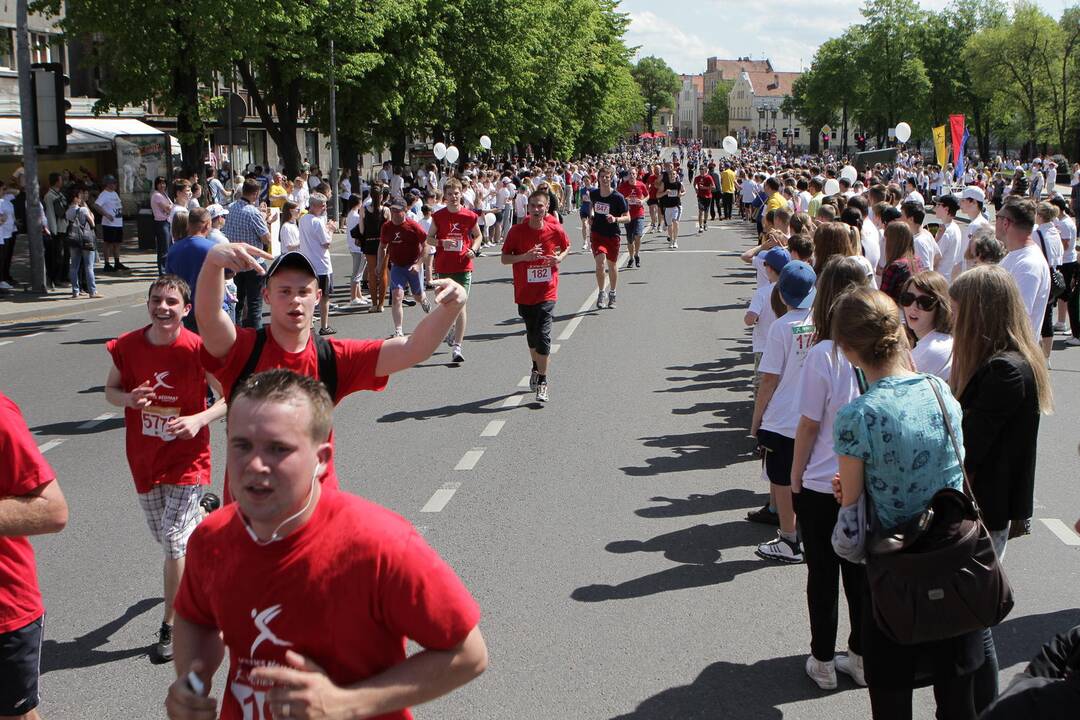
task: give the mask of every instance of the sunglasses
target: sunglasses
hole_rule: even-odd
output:
[[[917,296],[909,292],[903,292],[898,299],[902,307],[908,307],[914,303],[920,309],[924,311],[932,311],[937,305],[937,300],[934,296],[926,295]]]

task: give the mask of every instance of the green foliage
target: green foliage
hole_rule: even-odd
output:
[[[734,80],[721,80],[717,84],[712,94],[705,103],[703,110],[703,117],[704,123],[718,130],[726,133],[729,120],[729,94],[734,85]]]
[[[675,97],[681,87],[680,77],[663,60],[654,56],[647,56],[639,60],[633,69],[633,76],[639,86],[644,105],[646,126],[651,133],[653,129],[653,121],[656,111],[662,108],[675,108]]]

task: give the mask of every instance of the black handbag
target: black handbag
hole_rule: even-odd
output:
[[[1068,286],[1063,274],[1059,268],[1050,265],[1050,301],[1055,301],[1065,296],[1068,292]],[[1036,230],[1040,240],[1040,246],[1045,257],[1049,263],[1044,237],[1041,230]]]
[[[875,622],[886,636],[900,645],[911,645],[947,639],[996,625],[1008,615],[1014,604],[1011,587],[996,555],[989,532],[982,521],[962,459],[958,442],[942,397],[935,383],[928,379],[938,401],[947,431],[963,472],[964,493],[948,487],[935,493],[926,511],[904,526],[886,531],[872,532],[868,547],[867,573]]]
[[[92,251],[96,249],[95,243],[96,237],[94,230],[84,218],[77,211],[74,221],[69,224],[67,239],[68,243],[72,248],[87,251]]]

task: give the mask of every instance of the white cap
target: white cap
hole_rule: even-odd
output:
[[[220,204],[215,203],[208,206],[207,209],[212,220],[229,214],[229,211]]]
[[[976,186],[968,186],[962,191],[961,199],[966,199],[975,201],[981,203],[985,202],[985,195],[983,190]]]

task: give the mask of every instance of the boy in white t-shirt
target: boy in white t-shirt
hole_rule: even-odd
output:
[[[768,282],[756,289],[744,318],[744,323],[748,326],[753,326],[752,339],[752,350],[754,357],[754,372],[752,382],[755,394],[760,383],[760,375],[758,369],[771,324],[777,319],[772,307],[771,298],[775,284],[779,277],[779,274],[791,259],[787,250],[781,247],[774,247],[760,255]]]

